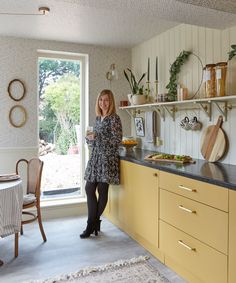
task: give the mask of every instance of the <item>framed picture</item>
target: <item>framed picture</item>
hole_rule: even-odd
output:
[[[146,135],[144,133],[144,127],[143,118],[139,117],[136,117],[134,118],[135,122],[136,135],[138,136],[142,136]]]

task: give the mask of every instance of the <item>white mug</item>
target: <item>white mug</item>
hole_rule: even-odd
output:
[[[201,129],[202,127],[202,123],[198,121],[196,116],[194,116],[189,123],[190,126],[192,130],[196,131]]]
[[[181,120],[180,125],[183,129],[188,130],[192,129],[191,128],[189,122],[189,118],[186,116],[185,118]]]

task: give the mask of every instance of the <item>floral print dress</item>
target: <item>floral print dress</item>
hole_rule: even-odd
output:
[[[96,117],[95,128],[94,126],[95,138],[93,141],[87,141],[88,144],[92,146],[92,150],[91,155],[86,168],[85,175],[84,179],[90,182],[102,182],[110,184],[119,184],[119,154],[118,147],[121,142],[122,138],[122,126],[120,118],[117,114],[111,114],[110,116],[106,116],[102,121],[100,117]]]

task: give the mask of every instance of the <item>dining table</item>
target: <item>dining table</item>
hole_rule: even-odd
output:
[[[4,237],[20,232],[21,228],[22,213],[23,197],[23,190],[22,181],[19,176],[16,176],[12,174],[7,179],[7,175],[0,175],[0,237],[4,238]],[[0,266],[3,265],[3,261],[0,259]]]

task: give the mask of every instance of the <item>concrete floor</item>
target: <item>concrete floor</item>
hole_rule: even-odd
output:
[[[80,239],[79,235],[84,229],[86,221],[86,217],[76,217],[72,218],[55,219],[44,221],[44,228],[48,241],[43,244],[41,235],[36,222],[24,226],[24,235],[19,238],[19,257],[14,259],[14,237],[10,236],[0,240],[0,259],[4,260],[4,265],[0,269],[0,282],[5,283],[21,283],[33,279],[41,279],[51,277],[65,273],[74,272],[79,270],[84,267],[100,265],[122,259],[128,259],[142,255],[148,255],[152,258],[148,261],[163,274],[172,283],[184,283],[185,281],[153,257],[143,248],[128,236],[103,217],[102,226],[102,231],[98,237],[92,236],[87,239]]]

